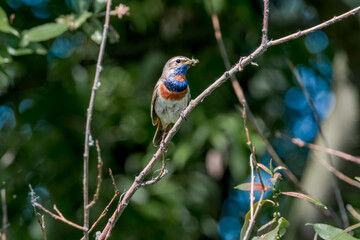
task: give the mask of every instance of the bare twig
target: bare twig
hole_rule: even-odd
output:
[[[252,53],[246,57],[242,57],[239,61],[239,63],[227,71],[193,100],[189,104],[184,110],[181,117],[180,117],[169,132],[164,141],[164,146],[166,147],[181,126],[184,120],[194,108],[215,90],[219,87],[232,75],[242,70],[256,58],[265,52],[269,47],[292,40],[330,25],[347,17],[354,14],[360,10],[360,6],[348,12],[323,23],[303,31],[275,40],[268,41],[267,44],[262,44]],[[112,227],[116,222],[128,204],[131,198],[140,187],[144,179],[149,173],[154,166],[161,155],[162,151],[160,147],[142,171],[138,175],[119,203],[116,210],[99,236],[99,240],[105,239]]]
[[[246,102],[244,99],[242,102],[243,107],[242,116],[244,120],[244,126],[247,138],[247,145],[248,145],[251,152],[250,158],[251,178],[251,183],[250,204],[250,214],[251,216],[249,221],[249,225],[246,231],[244,238],[244,240],[248,239],[255,222],[255,220],[260,208],[262,199],[266,191],[260,172],[258,164],[256,158],[255,147],[253,147],[249,133],[249,132],[246,119],[247,119],[246,113],[247,111],[246,106]],[[254,182],[255,178],[253,170],[254,168],[254,164],[263,190],[260,198],[255,212],[253,212],[254,210],[254,202],[255,198],[253,194]]]
[[[41,228],[44,239],[44,240],[48,240],[47,239],[45,231],[45,226],[44,215],[41,215],[41,220],[39,217],[40,214],[37,211],[36,207],[34,203],[36,203],[37,197],[36,198],[35,193],[31,185],[29,184],[31,200],[32,206],[33,206],[35,215],[39,224]]]
[[[249,237],[255,222],[255,219],[258,214],[261,207],[262,207],[262,203],[265,193],[265,191],[262,191],[255,211],[254,214],[253,218],[249,220],[249,225],[247,229],[243,240],[247,240]]]
[[[97,180],[97,187],[93,197],[93,200],[89,203],[88,208],[92,207],[96,202],[99,197],[101,184],[102,182],[102,170],[103,162],[101,156],[101,151],[98,140],[96,140],[96,146],[98,159],[98,163],[97,167],[98,171]]]
[[[1,238],[2,240],[6,240],[7,238],[7,231],[6,231],[8,223],[7,211],[6,196],[6,191],[5,189],[1,189],[1,194],[2,212],[2,225]]]
[[[282,38],[281,38],[274,40],[269,41],[267,45],[268,47],[280,44],[286,42],[290,40],[293,40],[303,36],[321,29],[327,27],[348,17],[355,14],[360,11],[360,6],[359,6],[341,15],[337,16],[335,16],[331,19],[315,26],[311,28],[301,31],[296,32],[298,33],[291,34]]]
[[[254,183],[255,179],[254,172],[253,159],[252,152],[250,155],[250,163],[249,161],[251,172],[251,181],[250,198],[250,214],[251,218],[249,219],[253,219],[254,217],[254,200],[255,200],[254,193]]]
[[[269,11],[269,1],[267,0],[263,0],[264,5],[263,14],[263,22],[262,35],[262,39],[261,43],[262,45],[266,45],[268,41],[268,29]]]
[[[360,157],[356,157],[352,155],[336,150],[318,145],[310,143],[305,142],[298,138],[292,138],[283,134],[279,133],[276,133],[277,137],[281,137],[289,140],[294,144],[295,144],[300,147],[306,147],[315,150],[327,153],[341,158],[348,161],[354,162],[358,164],[360,164]]]
[[[142,188],[144,186],[146,186],[156,184],[158,181],[166,176],[170,173],[170,170],[165,168],[162,172],[160,176],[160,172],[158,176],[148,181],[145,181],[141,183]]]
[[[352,205],[348,204],[347,203],[346,207],[349,212],[350,212],[353,217],[359,221],[360,221],[360,213],[355,210]]]
[[[240,104],[242,104],[245,100],[247,113],[246,114],[250,124],[251,124],[264,143],[266,147],[268,152],[277,164],[277,165],[285,167],[285,173],[288,178],[300,191],[305,192],[298,179],[297,178],[280,158],[274,149],[255,122],[255,119],[249,106],[247,103],[243,90],[238,80],[235,75],[230,75],[231,83]],[[226,69],[230,69],[231,65],[225,47],[222,37],[220,25],[218,17],[214,10],[213,6],[211,1],[209,1],[211,8],[212,14],[211,18],[214,29],[215,37],[217,41],[221,55],[223,59]],[[268,1],[264,1],[264,12],[262,44],[264,44],[267,42],[268,16],[269,12],[267,8],[268,8]],[[258,65],[252,62],[251,63],[256,66]]]
[[[343,181],[358,188],[360,188],[360,182],[354,180],[344,174],[339,171],[326,161],[322,159],[322,158],[318,156],[314,153],[313,153],[323,166],[325,167],[338,178]]]
[[[114,195],[103,211],[98,218],[93,224],[89,230],[88,233],[92,232],[93,230],[103,217],[105,217],[109,210],[109,208],[112,204],[114,200],[115,200],[118,195],[119,197],[120,192],[117,187],[115,181],[114,177],[113,177],[111,169],[109,167],[109,174],[112,180],[112,183],[114,187]],[[124,194],[124,193],[120,196],[120,200]],[[82,237],[81,240],[84,240],[84,237]]]
[[[34,206],[39,208],[45,212],[47,213],[54,218],[63,222],[78,229],[85,231],[85,229],[84,227],[77,224],[66,219],[59,211],[56,207],[56,205],[54,205],[54,210],[60,215],[55,214],[48,210],[39,203],[38,202],[34,202],[33,204]]]
[[[290,60],[287,60],[287,63],[297,83],[300,87],[310,107],[313,116],[317,125],[320,137],[322,138],[326,147],[330,147],[321,125],[321,119],[319,114],[315,107],[314,101],[313,100],[309,92],[305,86],[304,87],[303,81],[298,71]],[[338,181],[336,178],[331,177],[331,182],[336,200],[339,207],[340,212],[343,223],[345,228],[349,226],[349,222],[348,217],[346,213],[345,207]],[[330,164],[334,165],[334,161],[332,155],[329,154],[328,156],[330,163]]]
[[[29,184],[31,199],[31,203],[34,208],[35,213],[37,217],[38,217],[38,214],[36,210],[36,207],[40,208],[42,210],[47,213],[54,218],[63,222],[67,224],[76,228],[84,231],[85,229],[84,227],[70,221],[65,218],[61,212],[57,209],[56,205],[54,205],[54,210],[58,213],[56,214],[48,210],[39,203],[37,201],[38,197],[36,197],[35,193],[31,185]],[[46,225],[43,222],[42,224],[39,218],[38,219],[38,221],[41,227]],[[45,237],[45,228],[42,228],[42,230]]]
[[[84,166],[83,173],[83,196],[84,218],[84,239],[88,240],[89,217],[88,191],[88,175],[89,153],[89,146],[92,145],[91,140],[92,142],[91,131],[91,126],[92,114],[95,100],[96,92],[99,86],[100,81],[99,79],[102,68],[102,61],[105,47],[106,43],[107,33],[109,26],[110,16],[111,0],[108,0],[107,3],[105,21],[102,37],[102,40],[100,45],[100,49],[98,57],[96,70],[90,99],[89,106],[87,110],[87,115],[85,135],[85,142],[83,158]]]

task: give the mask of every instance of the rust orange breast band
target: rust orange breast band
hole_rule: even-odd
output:
[[[186,95],[188,92],[188,88],[180,92],[176,92],[170,91],[167,89],[163,83],[161,83],[160,86],[160,92],[161,96],[165,99],[174,101],[183,99]]]
[[[184,73],[182,73],[178,75],[174,75],[174,79],[178,81],[183,82],[186,80],[186,77]]]

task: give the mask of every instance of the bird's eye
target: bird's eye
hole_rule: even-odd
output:
[[[177,58],[176,63],[180,63],[181,61],[182,60],[178,59]]]

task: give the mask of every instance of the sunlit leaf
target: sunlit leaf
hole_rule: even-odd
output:
[[[280,170],[286,170],[288,169],[282,166],[279,166],[275,168],[274,171],[275,172],[279,171]]]
[[[260,163],[256,164],[263,170],[269,174],[272,175],[272,173],[269,168],[268,168],[264,165]]]
[[[11,33],[17,36],[20,34],[15,30],[15,29],[10,26],[8,21],[9,21],[6,13],[3,9],[3,8],[0,7],[0,31],[2,32]]]
[[[37,43],[33,42],[35,43],[30,43],[27,47],[21,48],[14,48],[10,46],[7,46],[8,53],[14,56],[19,56],[33,54],[45,55],[47,53],[47,49],[43,46],[41,44]]]
[[[48,23],[41,25],[24,31],[22,40],[23,44],[29,42],[38,42],[48,40],[56,37],[67,31],[68,27],[68,23]]]
[[[0,45],[0,64],[8,63],[12,61],[12,57],[11,56],[7,51],[6,47],[4,45]]]
[[[360,182],[360,177],[355,177],[356,180]]]
[[[105,9],[106,4],[107,0],[94,0],[93,3],[94,8],[94,12],[97,13]]]
[[[84,31],[95,43],[100,44],[102,39],[102,25],[99,20],[95,19],[91,19],[91,21],[89,22],[85,22],[82,26]]]
[[[282,192],[279,194],[281,194],[285,195],[299,198],[303,199],[312,203],[320,206],[326,209],[328,208],[317,199],[313,197],[302,193],[294,192]]]
[[[343,230],[332,226],[330,225],[320,223],[318,224],[312,224],[308,223],[305,225],[310,225],[314,227],[314,230],[318,233],[320,237],[326,240],[360,240],[357,238],[355,238],[350,235],[347,233],[343,233]],[[341,233],[341,238],[335,236],[340,235]]]
[[[242,191],[251,191],[251,183],[244,183],[239,185],[238,185],[234,188]],[[263,187],[262,187],[261,183],[254,183],[253,188],[254,191],[263,191]],[[268,190],[272,187],[265,185],[264,186],[266,192]]]
[[[91,12],[85,12],[82,14],[74,20],[73,25],[73,29],[77,29],[89,18],[93,15]]]

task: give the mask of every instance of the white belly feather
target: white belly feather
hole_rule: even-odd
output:
[[[167,124],[171,123],[175,123],[178,119],[180,117],[181,113],[187,106],[189,102],[190,98],[190,93],[188,92],[184,98],[180,100],[173,101],[171,100],[167,100],[163,98],[159,95],[156,100],[155,105],[155,111],[158,116],[162,121],[163,125],[164,128]]]

